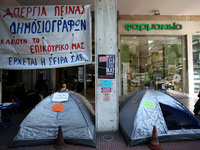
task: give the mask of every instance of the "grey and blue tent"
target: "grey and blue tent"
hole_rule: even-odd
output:
[[[161,91],[155,90],[140,90],[131,94],[121,103],[120,108],[119,116],[120,128],[122,132],[126,139],[128,146],[132,146],[137,145],[150,143],[152,135],[153,126],[156,125],[158,137],[160,142],[166,142],[186,140],[200,140],[200,124],[197,119],[180,101],[173,97]]]
[[[38,145],[44,145],[55,144],[57,139],[58,131],[60,124],[62,128],[63,138],[66,143],[79,144],[91,146],[96,146],[96,136],[94,122],[94,111],[91,105],[87,99],[81,95],[72,91],[69,91],[69,96],[67,101],[59,102],[55,104],[64,104],[63,111],[58,112],[56,111],[52,111],[52,108],[55,103],[52,100],[53,94],[47,97],[37,104],[26,117],[20,125],[20,128],[18,132],[10,146],[11,147],[31,146]]]

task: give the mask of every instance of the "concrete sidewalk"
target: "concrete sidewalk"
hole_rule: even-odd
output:
[[[146,145],[134,146],[129,148],[126,143],[122,135],[119,131],[115,132],[111,132],[101,133],[97,133],[97,144],[96,148],[86,146],[82,146],[78,145],[67,144],[67,147],[64,149],[67,150],[96,150],[94,149],[101,150],[149,150],[149,147]],[[200,141],[181,141],[179,142],[174,142],[164,143],[160,143],[161,148],[164,150],[199,150],[200,148]],[[10,148],[6,148],[9,150],[54,150],[53,145],[48,145],[44,146],[38,146],[28,147]],[[108,136],[112,138],[107,138],[110,140],[105,140],[105,136]]]
[[[130,147],[127,146],[125,139],[120,131],[115,131],[117,132],[107,132],[97,133],[97,139],[96,137],[97,143],[96,147],[97,148],[80,145],[75,145],[66,143],[67,147],[66,146],[65,150],[96,150],[94,149],[101,150],[149,150],[149,147],[146,145],[142,145]],[[19,129],[19,126],[21,122],[30,111],[30,110],[31,109],[27,110],[23,113],[18,113],[14,115],[14,119],[17,125],[18,126],[13,126],[15,125],[11,123],[13,122],[6,122],[6,124],[9,129],[8,132],[1,123],[0,125],[0,150],[6,150],[4,149],[13,150],[54,150],[53,145],[38,146],[22,147],[14,148],[10,148],[8,147],[17,133]],[[200,140],[196,141],[188,141],[172,142],[160,143],[160,147],[161,146],[163,150],[199,150],[200,148]],[[194,105],[197,100],[197,98],[180,97],[177,97],[192,113]],[[200,120],[200,118],[198,115],[198,119]]]

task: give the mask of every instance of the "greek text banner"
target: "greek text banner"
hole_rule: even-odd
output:
[[[0,39],[0,69],[29,69],[52,68],[75,66],[88,64],[92,62],[92,51],[91,22],[91,18],[90,5],[59,5],[57,6],[27,6],[5,7],[0,7],[0,26],[1,30]]]

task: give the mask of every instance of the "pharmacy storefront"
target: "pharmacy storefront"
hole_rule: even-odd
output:
[[[141,89],[152,89],[161,90],[167,92],[174,92],[182,94],[186,94],[190,96],[196,96],[200,89],[200,42],[199,44],[200,36],[199,32],[200,28],[200,22],[186,21],[135,21],[130,20],[128,21],[120,20],[118,23],[118,35],[120,52],[120,80],[121,78],[120,87],[121,95],[128,95],[133,92],[137,91]]]

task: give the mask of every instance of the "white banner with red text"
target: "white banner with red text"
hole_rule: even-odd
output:
[[[27,6],[5,7],[0,7],[0,26],[1,30],[0,39],[0,69],[31,69],[54,68],[76,66],[90,64],[92,61],[92,42],[91,19],[90,5],[58,5],[54,6]]]

